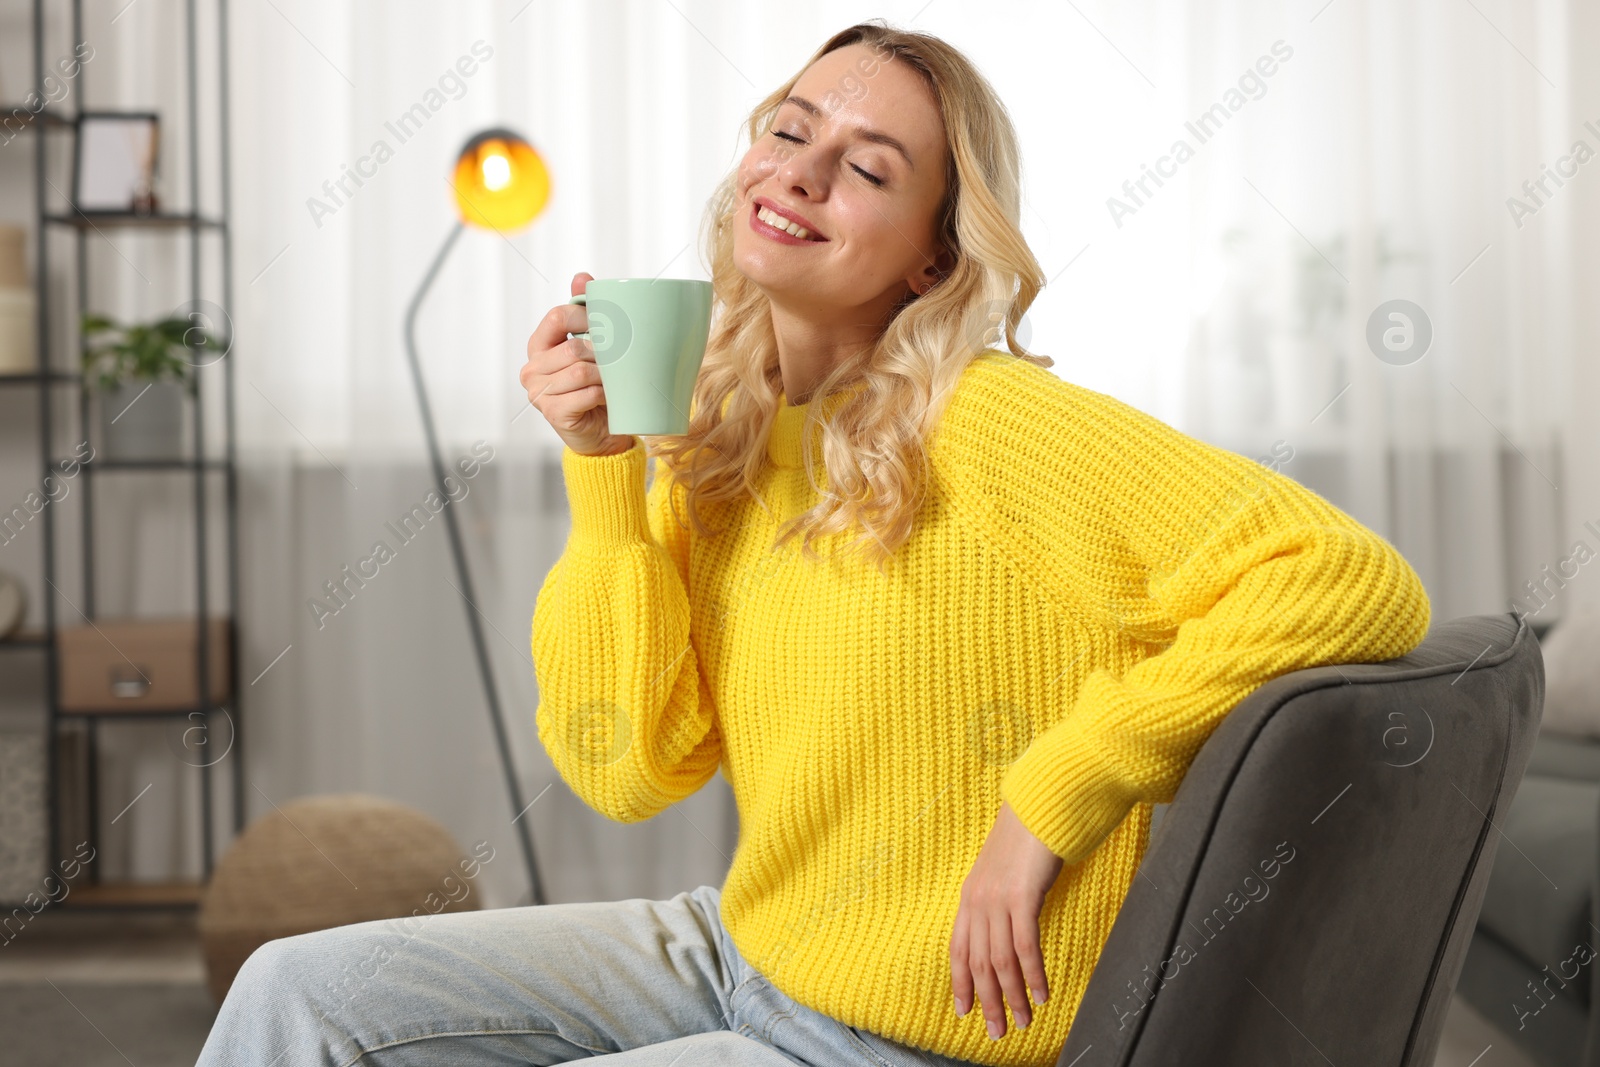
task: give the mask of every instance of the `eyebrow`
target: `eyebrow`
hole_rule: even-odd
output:
[[[905,159],[908,165],[915,169],[915,165],[908,151],[902,142],[887,133],[862,125],[856,125],[852,129],[859,138],[866,141],[884,145],[898,151]],[[820,108],[812,102],[799,96],[791,95],[780,103],[793,103],[811,115],[820,117],[822,113]]]

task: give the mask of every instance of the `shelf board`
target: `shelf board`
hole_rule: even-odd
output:
[[[76,884],[62,901],[62,906],[71,908],[118,907],[193,907],[198,905],[204,884],[197,882],[118,882],[120,883]]]
[[[41,374],[37,372],[31,372],[7,374],[0,374],[0,385],[17,384],[37,384],[45,380],[61,383],[72,383],[81,381],[81,376],[78,372],[52,371],[47,374]]]
[[[158,213],[147,215],[141,215],[130,212],[78,211],[71,214],[50,214],[43,217],[50,224],[68,226],[80,229],[109,227],[183,230],[196,228],[207,229],[221,229],[221,221],[189,214]]]
[[[111,459],[92,459],[87,461],[65,458],[56,460],[57,466],[77,462],[83,467],[98,470],[173,470],[186,471],[201,467],[211,470],[225,470],[229,464],[224,459],[207,459],[198,461],[192,458],[168,459],[123,460]]]
[[[49,643],[49,639],[45,630],[36,628],[23,628],[4,638],[0,638],[0,649],[25,647],[33,648],[46,647]]]
[[[60,383],[82,383],[83,375],[79,372],[73,371],[51,370],[46,376],[34,371],[15,373],[0,373],[0,385],[13,384],[36,384],[48,377],[50,381]],[[231,346],[231,339],[224,339],[223,344]]]
[[[19,103],[10,105],[0,105],[0,127],[9,128],[30,127],[39,121],[45,125],[59,127],[73,127],[76,123],[76,117],[46,108],[37,113],[32,112],[25,104]]]
[[[59,718],[87,719],[155,719],[173,717],[186,717],[198,713],[205,714],[230,711],[229,705],[224,702],[205,707],[195,706],[167,709],[150,709],[138,707],[93,709],[87,710],[56,708]]]

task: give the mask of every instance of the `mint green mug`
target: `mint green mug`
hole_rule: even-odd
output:
[[[605,397],[610,434],[680,435],[688,432],[690,403],[708,341],[713,290],[709,280],[625,278],[589,280],[584,291],[569,302],[588,307],[589,330],[571,336],[587,338],[592,343]]]

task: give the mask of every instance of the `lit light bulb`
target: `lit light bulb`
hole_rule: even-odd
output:
[[[542,211],[550,196],[550,176],[541,157],[527,140],[509,129],[491,128],[473,135],[459,152],[451,181],[459,214],[464,223],[508,233],[527,225]]]
[[[505,187],[511,181],[511,169],[509,160],[503,154],[491,154],[482,159],[482,170],[484,186],[491,191],[497,191]]]

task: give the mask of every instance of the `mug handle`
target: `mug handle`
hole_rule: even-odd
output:
[[[569,304],[573,304],[586,307],[587,293],[581,293],[569,299]],[[592,341],[589,331],[583,331],[569,334],[572,337],[577,337]]]

